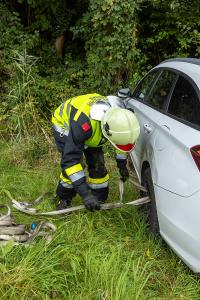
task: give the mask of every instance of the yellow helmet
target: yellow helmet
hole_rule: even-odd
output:
[[[140,128],[139,123],[134,113],[127,109],[116,107],[107,110],[104,115],[101,121],[101,126],[103,135],[110,141],[113,146],[119,150],[124,152],[128,152],[132,150],[134,148],[135,144],[136,141],[140,133]]]

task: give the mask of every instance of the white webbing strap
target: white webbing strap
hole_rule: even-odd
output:
[[[45,216],[61,215],[66,214],[84,209],[85,209],[85,206],[83,205],[76,206],[61,210],[58,210],[46,212],[37,212],[37,209],[29,206],[40,203],[43,199],[44,195],[48,193],[44,193],[40,196],[34,201],[30,203],[26,202],[20,202],[14,199],[8,191],[4,190],[4,191],[12,201],[12,206],[16,209],[24,213],[31,215],[41,215]],[[148,196],[146,197],[141,198],[125,203],[123,203],[124,188],[124,182],[120,179],[119,186],[120,202],[115,203],[101,204],[101,210],[106,210],[114,208],[118,208],[122,207],[126,205],[135,205],[135,206],[144,204],[150,202],[150,198]],[[140,190],[146,191],[146,189],[138,183],[134,182],[135,181],[130,180],[130,182],[137,186]]]
[[[53,223],[49,222],[40,221],[37,225],[36,223],[35,229],[30,231],[26,231],[25,226],[26,225],[20,224],[16,224],[11,216],[11,212],[10,207],[6,205],[0,204],[0,210],[4,209],[8,209],[6,214],[0,213],[0,245],[5,245],[8,241],[12,240],[15,244],[19,244],[21,243],[26,244],[30,244],[35,238],[39,236],[43,236],[48,242],[51,241],[52,237],[52,232],[56,231],[56,227]],[[21,204],[18,203],[19,208]],[[33,208],[29,210],[33,211]],[[28,205],[27,202],[26,205]]]
[[[68,214],[72,212],[78,211],[86,208],[84,207],[86,206],[82,205],[76,206],[61,210],[52,211],[46,212],[36,212],[29,208],[25,208],[18,203],[16,206],[16,199],[14,203],[13,202],[13,207],[22,212],[31,215],[38,215],[48,216],[59,215]],[[107,210],[115,208],[119,208],[123,207],[127,205],[141,205],[150,202],[150,201],[149,197],[144,197],[133,201],[125,203],[121,202],[113,203],[101,204],[101,210]]]

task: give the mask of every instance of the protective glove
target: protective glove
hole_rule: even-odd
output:
[[[92,212],[94,212],[96,210],[100,210],[100,204],[98,200],[94,195],[90,194],[86,195],[88,196],[85,196],[83,200],[84,200],[84,204],[86,208],[87,209]]]
[[[121,175],[120,179],[124,182],[129,178],[129,172],[126,165],[127,164],[127,160],[125,159],[123,160],[117,160],[117,166],[119,169],[120,177]]]

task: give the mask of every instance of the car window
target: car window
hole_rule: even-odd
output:
[[[200,104],[198,96],[194,88],[190,82],[186,79],[184,77],[180,76],[177,82],[172,95],[168,109],[168,112],[173,115],[178,117],[183,120],[187,121],[193,124],[200,125]]]
[[[145,97],[148,93],[152,86],[152,85],[156,78],[159,73],[159,70],[154,70],[150,72],[145,78],[140,81],[132,95],[134,97],[141,100],[144,100]]]
[[[151,105],[159,109],[161,109],[164,105],[166,102],[171,89],[175,79],[177,75],[173,72],[172,71],[164,70],[159,77],[159,78],[151,91],[149,96],[148,97],[147,102]]]

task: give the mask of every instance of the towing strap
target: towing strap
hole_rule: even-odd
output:
[[[16,224],[11,214],[9,206],[2,204],[0,204],[0,245],[5,245],[8,241],[12,240],[16,245],[22,244],[27,245],[33,243],[37,236],[41,236],[46,239],[49,243],[52,239],[52,232],[56,232],[56,227],[53,223],[49,222],[41,221],[37,223],[32,223],[29,231],[25,230],[25,225],[21,224]],[[86,208],[82,205],[71,207],[66,209],[47,212],[37,212],[37,209],[30,206],[39,204],[47,193],[44,193],[40,196],[34,201],[30,202],[19,202],[13,198],[9,191],[3,190],[5,192],[12,202],[12,206],[18,210],[24,213],[31,215],[42,215],[47,216],[67,214],[72,212],[81,210]],[[124,182],[120,180],[119,185],[120,202],[115,203],[101,204],[101,209],[105,210],[124,207],[126,205],[133,205],[135,206],[144,204],[150,202],[150,198],[148,196],[132,201],[123,204],[124,186]],[[141,190],[147,192],[145,188],[136,182],[130,181],[135,185]],[[1,211],[7,209],[6,215],[1,212]]]
[[[43,236],[45,238],[47,242],[50,242],[52,239],[51,233],[56,231],[56,227],[53,223],[41,221],[37,223],[32,223],[32,225],[29,231],[26,230],[25,225],[21,224],[16,224],[12,216],[11,217],[11,212],[10,207],[6,205],[0,204],[0,211],[7,209],[6,215],[1,212],[0,213],[0,245],[5,245],[8,241],[12,240],[15,244],[29,244],[33,242],[34,242],[35,238],[39,236]]]
[[[44,197],[47,193],[44,193],[35,200],[36,201],[30,202],[20,202],[14,199],[11,195],[9,191],[5,190],[3,191],[5,192],[12,202],[12,206],[16,209],[24,213],[31,215],[38,215],[48,216],[59,215],[68,214],[72,212],[77,211],[84,209],[85,209],[85,206],[83,205],[76,206],[61,210],[58,210],[46,212],[38,212],[36,208],[31,207],[31,206],[36,205],[42,201]],[[146,197],[140,198],[136,200],[125,203],[123,203],[124,187],[124,182],[120,180],[119,183],[120,202],[113,203],[101,204],[101,210],[107,210],[115,208],[119,208],[123,207],[127,205],[132,205],[136,206],[144,204],[150,202],[150,198],[148,196]],[[140,185],[141,189],[145,190],[145,188],[141,186]]]

